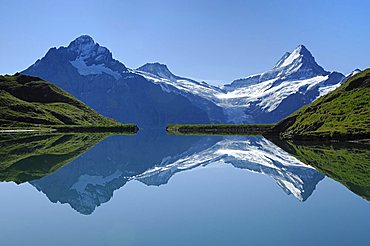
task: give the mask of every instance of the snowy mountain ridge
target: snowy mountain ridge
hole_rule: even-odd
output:
[[[116,80],[122,78],[121,72],[122,73],[127,71],[126,67],[118,61],[113,59],[112,54],[106,47],[101,46],[93,40],[90,36],[83,35],[71,42],[67,48],[67,50],[75,54],[75,59],[69,62],[77,69],[80,74],[84,76],[89,75],[105,74],[113,76]]]
[[[188,93],[197,95],[207,99],[213,102],[217,101],[216,94],[223,93],[222,89],[218,87],[210,85],[204,82],[198,82],[194,80],[180,77],[175,75],[170,71],[166,65],[158,63],[148,63],[138,68],[130,71],[142,76],[151,81],[160,85],[164,91],[170,92],[181,93]]]
[[[338,87],[347,76],[337,72],[328,72],[318,65],[310,51],[304,45],[300,45],[291,52],[286,52],[277,62],[273,68],[265,72],[238,79],[229,84],[219,87],[178,76],[172,73],[165,64],[155,63],[148,63],[136,69],[131,69],[112,57],[112,53],[105,47],[99,45],[90,36],[82,35],[70,43],[67,47],[53,48],[41,59],[24,71],[27,75],[37,76],[50,81],[54,83],[102,113],[119,121],[125,119],[141,123],[158,122],[158,120],[143,119],[150,114],[138,115],[134,107],[143,107],[153,112],[161,121],[161,125],[171,123],[276,123],[308,103]],[[174,117],[172,112],[179,108],[180,100],[182,106],[195,113],[193,117],[180,112]],[[127,97],[134,106],[122,105],[112,101],[112,92],[115,97],[125,94],[119,101],[125,101]],[[162,103],[161,97],[166,97],[169,101],[173,101],[173,105]],[[133,89],[137,95],[149,93],[150,97],[144,96],[139,98],[132,93]],[[140,86],[148,87],[146,92],[140,92]],[[158,115],[159,105],[165,112]],[[153,86],[157,88],[155,93],[148,89]],[[157,106],[146,101],[157,101]],[[121,109],[125,107],[126,117]],[[99,102],[103,97],[104,103]],[[128,81],[141,81],[135,83]]]
[[[164,91],[170,92],[196,95],[210,101],[223,109],[228,123],[273,123],[282,119],[302,106],[311,102],[317,98],[328,93],[338,87],[345,78],[343,74],[336,72],[330,72],[326,71],[316,63],[315,59],[307,48],[303,45],[300,45],[291,52],[286,52],[270,71],[249,76],[243,79],[239,79],[221,87],[211,86],[204,82],[199,82],[189,79],[179,77],[170,72],[166,65],[155,63],[147,64],[137,69],[132,71],[161,86]]]

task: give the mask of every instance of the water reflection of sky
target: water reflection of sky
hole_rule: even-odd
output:
[[[100,245],[118,244],[147,245],[228,245],[263,244],[338,245],[365,245],[370,239],[366,229],[370,227],[370,207],[368,201],[356,195],[339,183],[323,176],[262,137],[184,137],[142,132],[136,136],[113,136],[104,140],[67,165],[46,177],[17,186],[13,183],[0,183],[2,197],[0,223],[2,230],[2,241],[20,245],[24,238],[28,238],[30,243],[50,245],[64,245],[68,243]],[[22,237],[16,236],[22,231]]]

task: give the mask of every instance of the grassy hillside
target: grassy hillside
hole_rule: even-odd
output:
[[[50,83],[42,80],[38,78],[19,74],[0,76],[0,128],[8,127],[39,126],[69,126],[73,125],[86,126],[119,126],[120,124],[99,114],[66,92]]]
[[[367,145],[344,143],[331,143],[330,145],[321,143],[294,142],[280,141],[275,139],[274,143],[303,162],[314,167],[323,174],[341,183],[353,192],[370,201],[370,167],[369,163],[370,159],[370,151]]]
[[[67,135],[55,134],[42,135],[26,134],[0,134],[0,181],[11,181],[19,183],[38,179],[55,171],[59,168],[67,164],[89,149],[107,136],[107,134],[99,133],[101,134],[71,134]]]
[[[309,139],[315,138],[336,139],[361,139],[370,138],[370,69],[368,69],[350,78],[346,81],[340,87],[328,94],[307,105],[280,122],[273,128],[273,132],[277,132],[284,138]]]

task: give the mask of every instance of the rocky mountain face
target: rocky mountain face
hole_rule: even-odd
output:
[[[196,106],[187,98],[181,95],[164,91],[160,86],[153,83],[141,76],[131,72],[120,62],[112,58],[112,54],[105,48],[94,42],[92,38],[88,36],[81,36],[75,40],[67,47],[54,48],[50,49],[44,57],[21,73],[37,76],[49,81],[67,91],[102,114],[121,122],[127,123],[134,122],[140,126],[149,127],[161,127],[171,122],[194,123],[208,123],[210,122],[206,112],[202,109]]]

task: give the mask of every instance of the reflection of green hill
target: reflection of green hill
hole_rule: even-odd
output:
[[[337,143],[326,144],[294,142],[289,142],[273,141],[285,150],[293,155],[303,162],[312,166],[327,176],[341,183],[353,192],[370,201],[370,153],[369,146],[359,144]]]
[[[105,137],[105,134],[85,134],[63,135],[56,134],[44,135],[6,134],[0,136],[0,181],[13,181],[17,183],[38,179],[51,173],[70,162],[78,156],[89,149]]]

